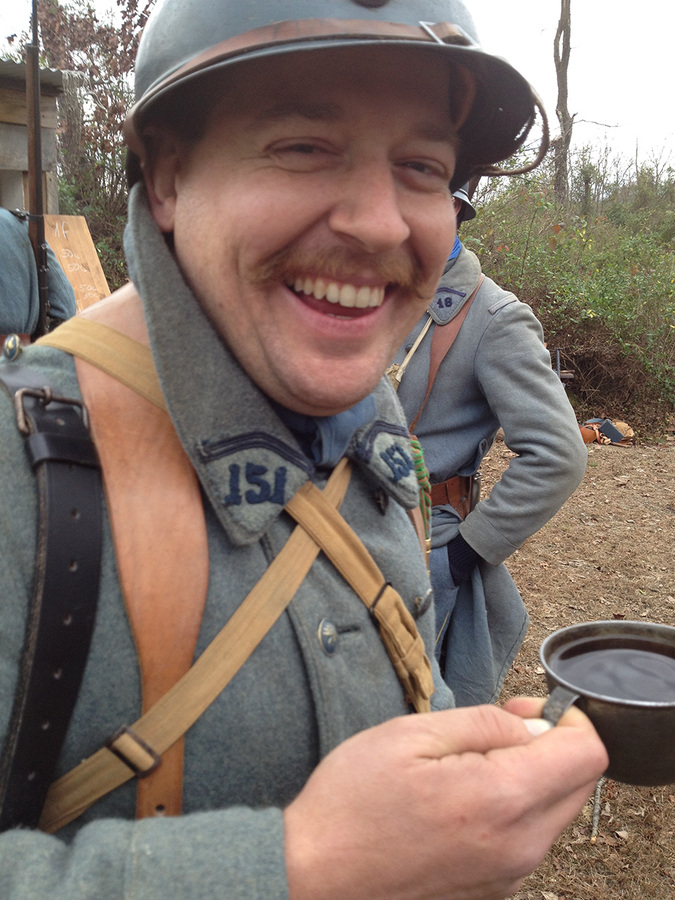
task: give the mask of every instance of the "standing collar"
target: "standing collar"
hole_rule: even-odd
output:
[[[316,464],[267,397],[251,381],[213,327],[186,283],[151,214],[142,182],[132,187],[129,200],[129,221],[124,239],[132,278],[142,298],[152,353],[172,421],[215,513],[232,542],[243,546],[257,540],[282,510],[288,499],[313,475]],[[321,462],[332,463],[335,456],[345,453],[376,483],[406,507],[413,508],[418,501],[418,485],[404,416],[388,380],[383,377],[373,394],[337,422],[322,422],[318,427],[322,443]]]

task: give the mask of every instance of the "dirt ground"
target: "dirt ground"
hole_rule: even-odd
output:
[[[675,438],[672,434],[659,445],[622,447],[590,444],[587,471],[582,485],[553,520],[508,560],[507,565],[522,594],[531,617],[530,631],[506,681],[502,699],[517,694],[546,695],[546,686],[537,651],[543,638],[558,628],[578,622],[605,619],[643,620],[675,625]],[[515,898],[526,900],[675,900],[675,784],[660,788],[634,788],[608,780],[602,790],[598,834],[592,843],[592,801],[562,836],[538,870],[526,880]],[[502,442],[497,442],[483,464],[486,489],[499,477],[512,455]]]

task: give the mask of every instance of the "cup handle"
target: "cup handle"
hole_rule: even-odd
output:
[[[552,691],[544,707],[541,717],[555,726],[564,713],[570,708],[579,697],[579,694],[558,685]]]

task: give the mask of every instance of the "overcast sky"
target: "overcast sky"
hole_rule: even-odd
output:
[[[638,141],[640,161],[648,161],[651,153],[675,166],[675,114],[672,48],[675,32],[675,0],[645,0],[631,5],[615,0],[572,0],[572,49],[569,71],[569,111],[577,116],[573,142],[601,147],[607,143],[623,155],[633,158]],[[556,87],[553,57],[553,40],[560,10],[560,0],[466,0],[475,20],[485,50],[502,55],[529,79],[545,102],[554,131],[557,127],[555,116]],[[0,37],[27,27],[30,21],[31,0],[0,0]],[[96,6],[113,5],[113,0],[96,0]],[[600,128],[590,122],[602,123],[605,127]]]
[[[641,161],[647,161],[651,152],[664,160],[671,154],[671,165],[675,166],[675,104],[673,100],[673,41],[675,37],[675,2],[671,0],[644,0],[634,5],[613,0],[571,0],[571,52],[569,68],[569,112],[577,115],[573,138],[576,144],[592,143],[603,146],[606,142],[624,155],[634,157],[637,140]],[[504,57],[528,78],[544,101],[553,129],[557,130],[555,111],[557,91],[553,58],[553,42],[560,12],[560,0],[468,0],[484,48]],[[589,122],[598,122],[611,127],[599,128]]]

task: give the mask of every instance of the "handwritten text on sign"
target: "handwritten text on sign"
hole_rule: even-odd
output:
[[[82,311],[95,302],[109,295],[110,291],[84,216],[71,216],[45,215],[45,236],[48,243],[62,267],[74,291],[78,311]]]

